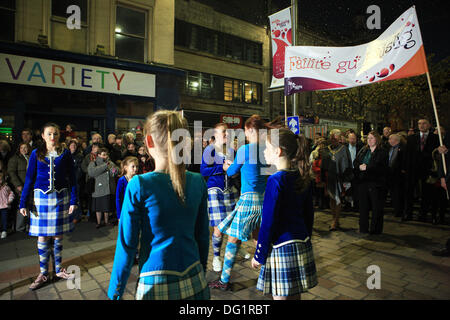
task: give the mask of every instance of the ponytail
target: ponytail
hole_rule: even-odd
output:
[[[176,159],[175,148],[175,141],[172,140],[172,135],[173,131],[184,126],[183,120],[178,113],[174,112],[169,114],[167,118],[167,140],[168,162],[168,172],[172,181],[172,185],[180,201],[183,203],[185,202],[185,195],[186,173],[186,167],[184,162],[179,163],[181,164],[176,164],[175,159]]]
[[[186,171],[186,167],[184,162],[178,164],[176,160],[175,147],[175,141],[172,141],[173,132],[177,129],[187,129],[187,124],[186,119],[182,118],[178,112],[165,110],[161,110],[148,117],[144,129],[144,136],[151,135],[155,144],[164,155],[167,155],[168,167],[166,173],[168,173],[170,177],[174,191],[181,202],[184,204],[185,200]],[[184,159],[186,155],[183,154]]]

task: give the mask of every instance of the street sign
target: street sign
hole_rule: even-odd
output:
[[[287,117],[288,121],[287,121],[289,129],[294,133],[297,134],[299,134],[300,130],[299,125],[300,125],[299,118],[298,116],[293,116],[291,117]]]

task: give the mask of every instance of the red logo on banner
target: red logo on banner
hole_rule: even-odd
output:
[[[220,117],[220,121],[227,124],[230,129],[235,129],[242,128],[243,119],[242,116],[230,115],[221,115]]]

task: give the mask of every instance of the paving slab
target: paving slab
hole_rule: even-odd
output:
[[[356,233],[359,216],[355,213],[345,213],[342,218],[343,231],[329,232],[328,227],[331,221],[331,214],[327,211],[316,211],[312,241],[319,283],[316,287],[301,296],[303,300],[383,300],[450,299],[450,258],[434,257],[430,254],[430,250],[442,248],[450,233],[450,226],[434,226],[428,223],[412,222],[404,223],[388,214],[385,220],[385,235],[362,238]],[[65,281],[51,282],[45,287],[32,292],[28,287],[39,271],[35,238],[22,233],[15,233],[0,242],[0,300],[105,300],[113,264],[117,227],[107,227],[95,230],[95,224],[87,222],[80,222],[74,232],[64,237],[63,266],[76,265],[81,269],[81,289],[69,289]],[[211,290],[211,299],[216,300],[270,300],[272,296],[265,296],[255,288],[259,272],[250,267],[250,261],[239,256],[231,275],[232,291]],[[367,266],[377,264],[381,270],[381,289],[368,290],[366,283],[368,278]],[[124,295],[124,300],[133,300],[139,271],[134,265]],[[209,282],[221,276],[212,270],[212,248],[210,248],[206,278]],[[241,244],[249,253],[254,254],[255,246],[253,240]],[[222,246],[222,257],[226,246],[226,236]]]

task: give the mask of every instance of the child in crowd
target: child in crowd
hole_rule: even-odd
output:
[[[95,161],[91,162],[88,167],[88,173],[90,177],[95,178],[95,188],[92,197],[92,206],[91,211],[96,212],[97,222],[96,229],[108,223],[109,217],[109,213],[114,211],[114,202],[113,195],[115,195],[115,177],[118,175],[119,171],[117,167],[108,157],[109,153],[108,149],[104,148],[100,148],[98,152],[98,156]],[[104,224],[101,224],[102,216],[102,211],[104,215]]]
[[[267,162],[276,166],[278,171],[269,177],[264,198],[262,220],[255,255],[252,261],[252,268],[262,266],[256,289],[263,291],[263,294],[272,294],[274,300],[300,299],[300,294],[316,286],[318,282],[311,241],[314,214],[311,183],[312,177],[308,160],[308,149],[306,139],[302,136],[296,135],[288,129],[272,129],[267,136],[264,155]],[[274,136],[278,132],[278,142]]]
[[[135,174],[136,176],[138,169],[138,159],[135,157],[126,157],[121,163],[121,176],[118,181],[116,192],[116,202],[117,218],[120,222],[120,217],[123,201],[125,195],[125,191],[128,183]]]
[[[187,128],[187,122],[179,112],[163,110],[153,113],[145,123],[144,140],[148,151],[155,160],[155,171],[146,174],[134,176],[127,185],[120,218],[118,237],[112,273],[108,293],[109,299],[120,299],[124,293],[138,246],[140,241],[139,260],[139,277],[136,295],[136,300],[209,299],[210,295],[205,276],[209,245],[209,233],[207,203],[208,197],[206,183],[200,174],[186,171],[185,163],[176,161],[176,141],[171,141],[174,130]]]
[[[0,211],[1,233],[1,239],[7,238],[7,230],[8,216],[9,210],[14,199],[14,193],[8,185],[7,185],[4,172],[0,171]]]
[[[139,146],[137,157],[139,161],[138,170],[138,174],[142,174],[153,171],[155,166],[153,158],[146,153],[145,148],[146,147],[142,146],[140,148]]]

